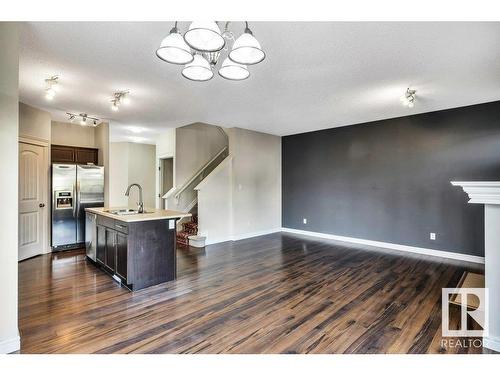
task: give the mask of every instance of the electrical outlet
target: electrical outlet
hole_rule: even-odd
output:
[[[307,218],[303,218],[303,224],[307,224]]]
[[[430,240],[436,240],[436,233],[431,232],[430,235]]]

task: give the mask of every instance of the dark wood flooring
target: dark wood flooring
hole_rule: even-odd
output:
[[[122,288],[108,276],[87,261],[82,250],[41,256],[19,263],[19,318],[22,353],[387,353],[442,353],[451,352],[441,346],[441,288],[455,286],[466,267],[462,264],[442,259],[365,248],[344,243],[280,233],[209,246],[204,250],[188,248],[178,250],[178,280],[133,293]],[[481,349],[457,348],[450,351],[479,353]],[[451,319],[458,319],[458,313]]]

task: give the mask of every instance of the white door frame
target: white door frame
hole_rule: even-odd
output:
[[[172,163],[173,169],[172,168],[173,177],[173,181],[172,179],[173,184],[171,190],[176,188],[176,175],[175,156],[170,154],[165,154],[158,156],[157,163],[158,182],[157,187],[157,193],[158,205],[157,203],[158,208],[163,209],[165,208],[165,204],[164,199],[162,195],[163,171],[161,168],[162,164],[162,160],[168,159],[172,159]]]

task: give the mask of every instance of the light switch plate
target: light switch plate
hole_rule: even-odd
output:
[[[430,240],[436,240],[436,233],[431,232],[430,235]]]
[[[174,229],[175,227],[175,220],[169,220],[169,229]]]

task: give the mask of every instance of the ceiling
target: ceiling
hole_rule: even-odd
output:
[[[286,135],[498,100],[500,94],[500,23],[479,23],[427,22],[405,23],[374,22],[369,23],[325,22],[255,22],[249,24],[268,56],[264,62],[250,67],[251,77],[245,81],[236,82],[224,80],[216,74],[210,82],[193,82],[181,77],[181,67],[162,62],[155,55],[156,48],[172,26],[171,22],[31,22],[23,24],[21,37],[20,74],[20,96],[22,102],[50,111],[55,119],[64,120],[66,111],[88,114],[109,120],[112,125],[112,139],[154,143],[156,135],[167,128],[202,122],[229,127],[239,127],[279,135]],[[111,110],[110,101],[114,91],[130,89],[131,104],[117,112]],[[61,90],[52,102],[44,99],[44,79],[59,74]],[[402,106],[399,100],[408,86],[417,89],[417,102],[413,109]],[[238,35],[244,28],[243,22],[234,22],[230,28]],[[185,31],[190,23],[182,22],[179,27]]]

